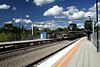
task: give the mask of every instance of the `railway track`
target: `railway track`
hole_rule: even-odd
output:
[[[33,63],[27,65],[24,67],[36,67],[40,64],[45,61],[49,58],[53,56],[55,54],[67,47],[77,41],[76,39],[75,41],[71,42],[65,46],[52,53],[42,58],[38,59],[38,60],[33,62]]]
[[[40,63],[53,55],[66,47],[78,40],[77,38],[76,40],[72,41],[65,41],[67,40],[63,41],[62,41],[54,43],[47,44],[39,46],[25,48],[17,49],[18,50],[13,50],[6,52],[0,54],[0,63],[1,67],[33,67],[39,64]]]
[[[57,43],[52,43],[44,45],[37,45],[23,48],[11,50],[2,52],[0,52],[0,61],[10,58],[14,57],[15,56],[27,53],[32,51],[36,51],[36,50],[45,48],[51,46],[56,45],[60,42],[55,42]]]

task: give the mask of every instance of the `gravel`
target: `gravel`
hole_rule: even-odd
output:
[[[25,66],[34,62],[41,58],[42,58],[58,50],[71,43],[72,42],[74,41],[69,41],[65,40],[65,41],[58,42],[60,43],[56,45],[54,44],[53,46],[49,46],[45,48],[36,50],[34,51],[29,52],[19,55],[16,56],[8,59],[3,60],[5,61],[0,61],[0,67],[25,67]]]

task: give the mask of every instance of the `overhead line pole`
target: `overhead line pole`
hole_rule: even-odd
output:
[[[98,0],[96,0],[96,22],[98,25]],[[98,26],[97,24],[97,53],[99,50],[99,42],[98,41],[99,37]]]
[[[32,34],[34,40],[34,21],[32,24]]]

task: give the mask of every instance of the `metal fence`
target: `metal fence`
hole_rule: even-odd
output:
[[[13,41],[28,40],[37,39],[41,38],[40,37],[40,34],[35,35],[33,36],[32,34],[28,34],[22,33],[23,34],[10,33],[0,33],[0,42]]]
[[[99,8],[98,2],[100,1],[96,0],[96,18],[95,16],[96,20],[95,21],[96,27],[93,23],[93,29],[94,27],[93,31],[94,29],[93,33],[94,31],[96,32],[91,35],[91,39],[93,43],[96,47],[97,48],[97,52],[100,51],[100,27],[99,20],[99,16],[100,12],[99,14],[99,10],[98,6]]]
[[[100,52],[100,30],[98,33],[98,45],[97,42],[97,32],[96,32],[92,34],[91,35],[91,41]],[[98,47],[97,48],[97,46],[98,46]]]

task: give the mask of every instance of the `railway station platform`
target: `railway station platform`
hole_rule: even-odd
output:
[[[96,52],[96,48],[88,39],[87,41],[87,37],[84,37],[82,38],[73,44],[59,52],[50,58],[39,65],[36,67],[100,67],[100,52]]]

